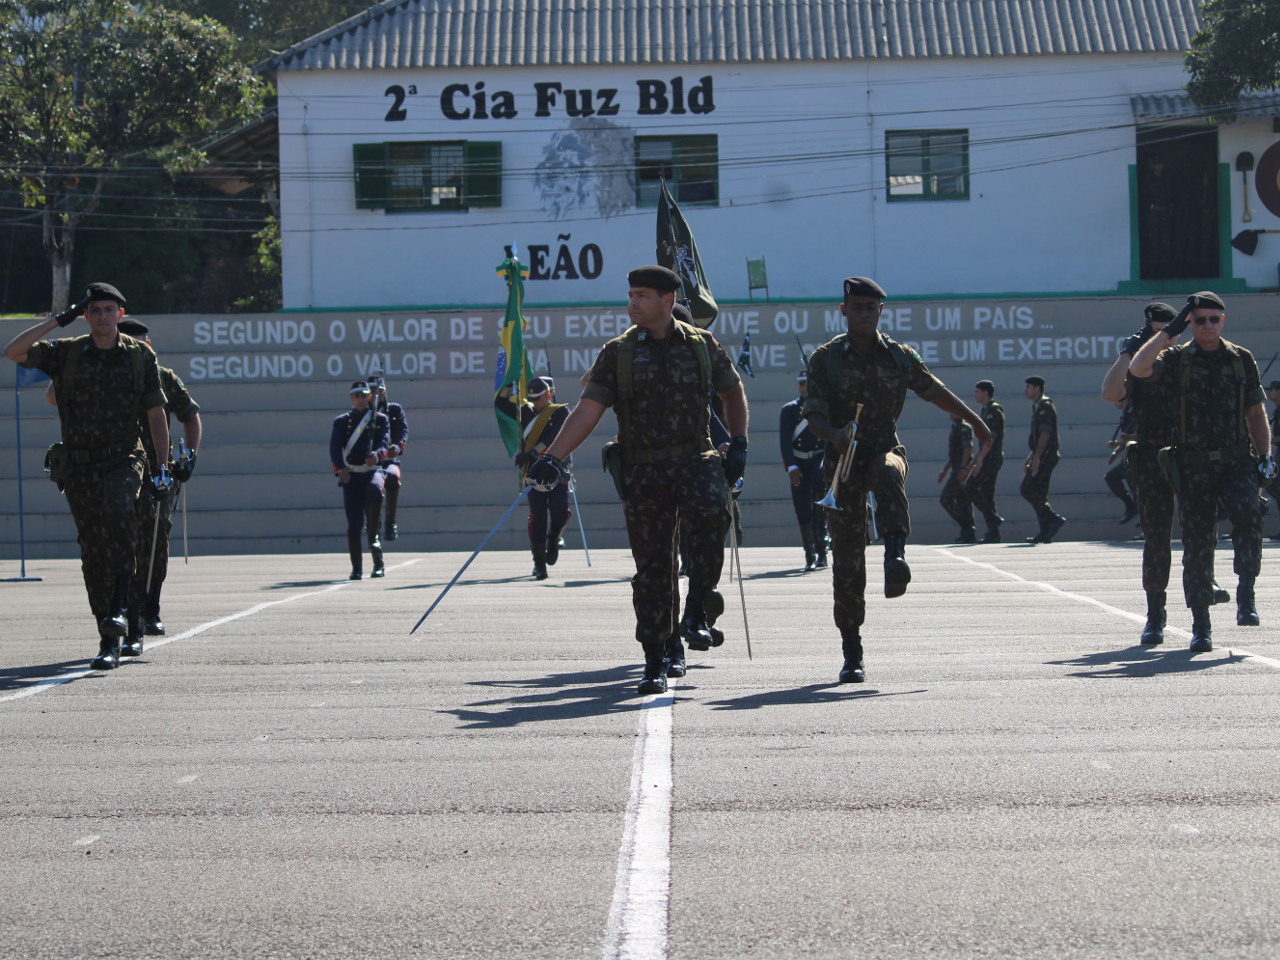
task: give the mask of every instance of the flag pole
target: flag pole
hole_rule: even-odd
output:
[[[25,519],[23,478],[21,421],[20,396],[20,387],[15,373],[15,421],[17,454],[19,539],[20,561],[20,576],[16,578],[5,578],[2,582],[38,582],[44,578],[38,577],[27,577],[25,565]],[[15,365],[15,371],[19,369]]]

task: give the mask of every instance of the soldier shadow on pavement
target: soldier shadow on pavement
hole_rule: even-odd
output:
[[[1071,659],[1046,661],[1050,665],[1076,666],[1086,668],[1067,675],[1075,677],[1099,679],[1120,678],[1146,678],[1175,673],[1190,673],[1241,662],[1244,658],[1225,651],[1221,653],[1196,654],[1186,649],[1154,650],[1150,647],[1135,646],[1124,649],[1098,652]]]
[[[515,727],[525,723],[573,720],[635,710],[641,697],[634,689],[641,665],[626,665],[597,670],[550,674],[544,677],[503,680],[473,681],[470,686],[510,689],[515,695],[469,703],[463,707],[438,711],[458,718],[462,729],[486,729]],[[521,690],[530,692],[516,695]]]
[[[304,581],[282,581],[271,584],[264,585],[262,589],[267,590],[277,590],[282,589],[305,588],[328,586],[340,582],[346,582],[346,577],[335,577],[335,578]]]
[[[886,692],[873,688],[853,688],[850,684],[824,683],[789,689],[772,690],[729,699],[707,701],[706,705],[718,710],[742,710],[769,707],[848,702],[856,700],[921,694],[928,693],[926,689]]]
[[[89,658],[61,662],[61,663],[8,667],[0,667],[0,692],[30,689],[41,681],[67,681],[67,673],[75,674],[88,670]]]
[[[456,588],[468,586],[506,584],[533,580],[528,574],[509,577],[486,579],[459,580],[452,585]],[[430,580],[421,582],[408,584],[399,584],[387,587],[388,590],[404,590],[441,589],[449,584],[449,580]]]

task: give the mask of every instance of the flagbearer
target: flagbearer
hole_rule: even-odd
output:
[[[347,538],[352,567],[349,579],[358,580],[363,577],[361,535],[367,517],[369,546],[373,562],[372,577],[383,577],[385,573],[379,527],[381,508],[385,494],[385,475],[378,465],[386,457],[390,439],[389,417],[373,409],[371,388],[365,380],[352,382],[350,393],[353,409],[333,420],[330,444],[330,453],[333,469],[343,490],[344,507],[347,519]]]
[[[554,380],[549,377],[537,377],[528,384],[526,394],[530,402],[518,405],[511,400],[512,386],[505,386],[495,398],[495,405],[501,413],[520,422],[523,431],[519,451],[513,460],[521,472],[521,483],[525,481],[525,471],[555,439],[569,415],[569,405],[554,403],[555,389]],[[571,516],[568,483],[561,483],[546,492],[531,486],[528,496],[530,510],[528,524],[529,535],[534,564],[532,575],[537,581],[548,578],[547,566],[556,563],[561,542],[560,537]],[[566,468],[571,467],[571,459],[566,457],[564,461]]]

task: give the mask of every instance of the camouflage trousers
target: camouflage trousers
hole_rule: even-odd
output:
[[[828,525],[832,542],[831,564],[834,600],[834,622],[843,635],[858,632],[865,619],[867,520],[867,495],[874,495],[876,524],[881,537],[897,535],[905,538],[910,533],[910,518],[905,487],[908,470],[905,447],[899,446],[888,452],[876,455],[864,463],[855,463],[847,480],[836,489],[837,509],[828,510]],[[828,486],[836,468],[835,459],[829,458],[825,473]]]
[[[116,576],[131,576],[134,570],[136,529],[135,504],[141,487],[144,465],[141,455],[134,455],[103,470],[93,469],[91,465],[74,468],[64,484],[64,490],[77,530],[82,570],[90,607],[96,621],[110,615],[113,586]]]
[[[1126,455],[1130,479],[1134,486],[1139,514],[1139,523],[1143,534],[1142,583],[1145,592],[1163,592],[1167,589],[1171,565],[1171,539],[1176,497],[1174,489],[1158,463],[1158,448],[1136,444],[1130,447]]]
[[[960,526],[962,531],[974,529],[974,518],[973,505],[968,495],[966,486],[960,481],[960,470],[953,469],[945,483],[940,498],[940,503],[945,512]]]
[[[129,610],[131,614],[157,615],[160,587],[166,579],[174,514],[177,506],[180,486],[176,482],[170,494],[157,496],[153,489],[144,484],[143,492],[136,501],[137,528],[136,533],[136,556],[129,596]],[[151,585],[150,594],[157,601],[153,604],[149,603],[148,579],[149,573]],[[155,543],[153,561],[153,532]]]
[[[995,492],[998,475],[1003,463],[1003,457],[994,457],[988,456],[977,471],[971,475],[965,486],[965,491],[971,504],[981,513],[988,527],[996,527],[1000,521],[995,501]]]
[[[1033,477],[1028,467],[1024,472],[1020,490],[1021,495],[1033,509],[1040,527],[1042,531],[1056,515],[1048,498],[1051,476],[1058,462],[1058,458],[1041,457],[1038,471]]]
[[[669,482],[661,484],[628,484],[623,502],[630,547],[637,570],[631,581],[636,622],[635,638],[642,644],[667,644],[680,619],[677,532],[683,520],[690,590],[708,591],[718,586],[724,561],[724,542],[730,520],[727,504],[727,487],[722,458],[713,451],[699,457],[671,464]]]
[[[1181,464],[1180,511],[1183,547],[1183,588],[1188,607],[1206,608],[1211,604],[1219,499],[1225,508],[1231,525],[1234,548],[1234,572],[1241,578],[1254,579],[1260,572],[1262,540],[1262,522],[1258,507],[1259,475],[1250,459],[1199,465]]]

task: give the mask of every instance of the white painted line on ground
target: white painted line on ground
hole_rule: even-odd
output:
[[[74,845],[83,846],[89,845],[100,839],[100,835],[89,835],[76,840]]]
[[[666,957],[670,880],[670,825],[672,794],[672,744],[674,692],[652,696],[642,705],[638,737],[633,762],[633,774],[614,891],[603,949],[604,960],[662,960]]]
[[[1013,581],[1065,597],[1140,624],[1146,624],[1145,616],[1121,609],[1094,598],[1064,590],[1049,583],[1031,580],[986,562],[978,561],[947,548],[935,547],[935,551],[956,560],[993,572]],[[1252,653],[1246,650],[1232,647],[1223,649],[1231,657],[1254,661],[1280,671],[1280,660]],[[1190,640],[1190,632],[1175,627],[1165,626],[1165,633],[1179,636]]]
[[[192,637],[211,629],[257,613],[274,606],[323,595],[349,586],[359,581],[341,581],[321,590],[298,594],[258,604],[231,615],[201,624],[177,635],[156,638],[148,637],[145,642],[145,649],[149,651],[167,644]],[[0,703],[30,697],[54,687],[99,672],[89,669],[84,669],[75,672],[34,681],[30,686],[18,691],[0,696]],[[406,567],[419,562],[422,558],[415,558],[387,568],[390,571]],[[131,664],[128,658],[121,660],[121,666]]]

